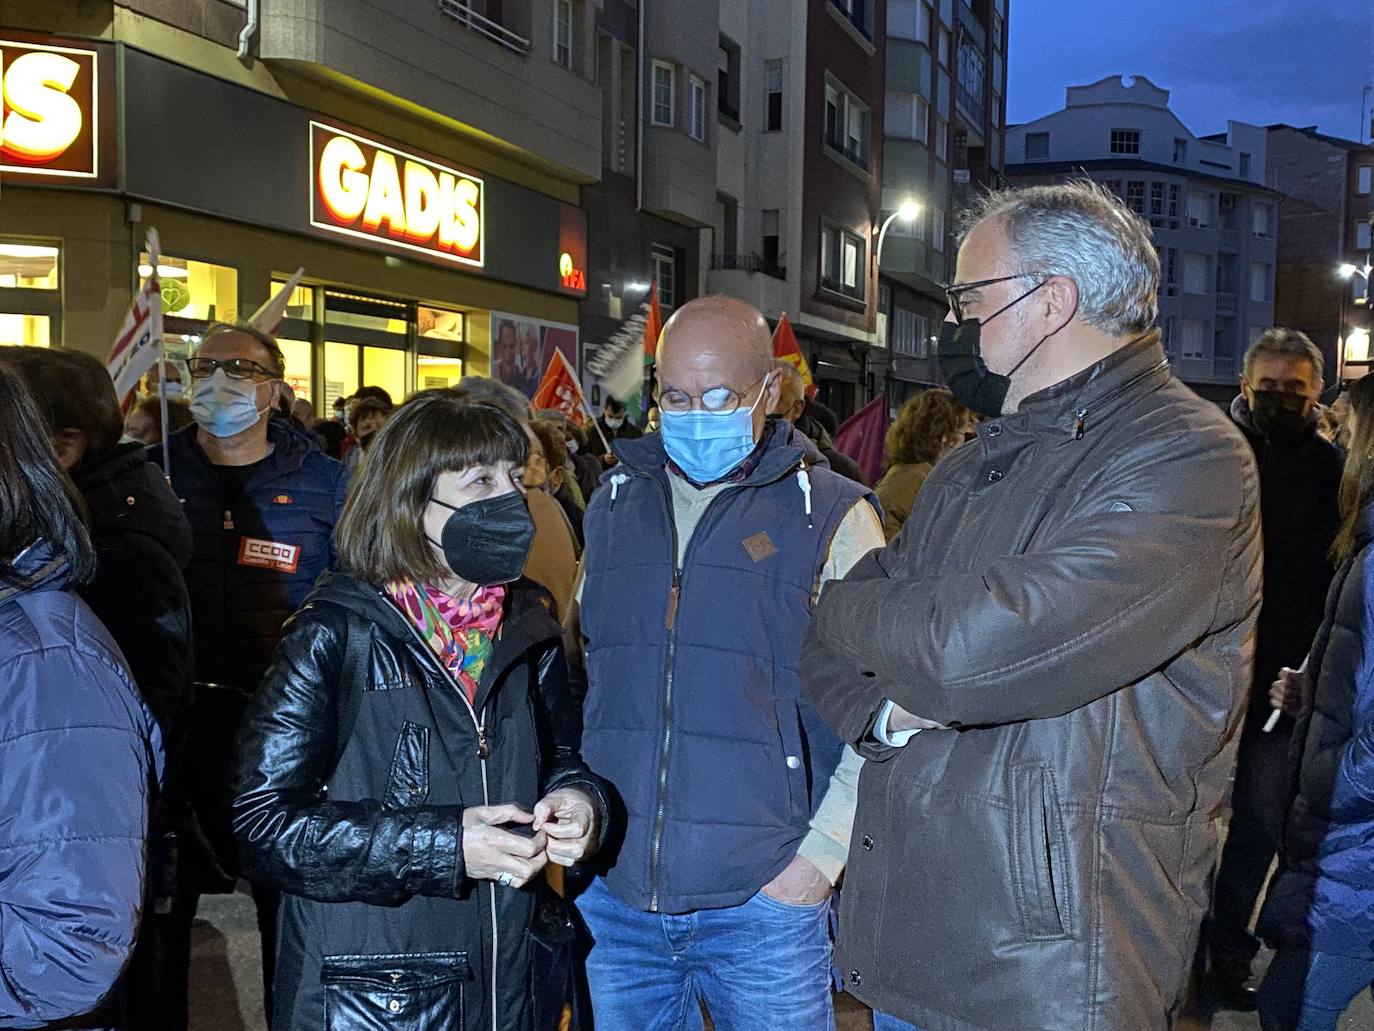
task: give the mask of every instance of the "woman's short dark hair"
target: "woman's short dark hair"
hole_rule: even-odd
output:
[[[14,370],[22,380],[42,416],[52,438],[64,430],[78,430],[85,436],[87,453],[93,457],[102,456],[118,444],[122,434],[124,421],[108,370],[97,358],[79,351],[31,347],[2,347],[0,351],[0,361]]]
[[[168,421],[167,431],[169,435],[178,432],[191,424],[194,420],[187,402],[179,398],[166,398]],[[136,403],[132,411],[146,416],[151,422],[155,436],[160,441],[162,433],[162,398],[156,395],[144,398]]]
[[[425,511],[440,474],[508,463],[521,468],[527,463],[530,443],[524,428],[503,411],[490,405],[472,404],[446,390],[434,390],[415,396],[397,409],[372,441],[368,459],[353,478],[334,538],[342,569],[360,579],[377,584],[405,578],[433,583],[452,574],[436,556],[423,528]]]
[[[564,434],[561,428],[550,421],[537,419],[531,425],[532,431],[539,442],[542,454],[550,471],[564,467],[567,460],[567,449]]]
[[[82,507],[75,488],[59,465],[49,435],[34,431],[43,418],[20,377],[6,363],[0,362],[0,582],[13,584],[21,581],[14,562],[22,552],[41,540],[53,548],[55,556],[66,560],[76,582],[85,582],[94,574],[96,561],[91,542],[78,514]]]

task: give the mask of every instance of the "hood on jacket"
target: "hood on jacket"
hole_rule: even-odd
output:
[[[48,541],[40,540],[31,545],[14,558],[12,564],[17,578],[8,582],[0,580],[0,604],[23,594],[42,590],[61,591],[71,586],[71,570],[66,560],[58,557],[53,546]]]
[[[90,512],[92,528],[97,533],[141,534],[155,541],[170,553],[178,565],[184,569],[191,559],[193,548],[192,534],[181,505],[162,474],[161,467],[150,463],[147,448],[138,443],[121,444],[95,461],[84,461],[72,471],[73,481],[81,492]]]

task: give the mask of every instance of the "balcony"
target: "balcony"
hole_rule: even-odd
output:
[[[1217,233],[1218,249],[1223,252],[1228,253],[1239,253],[1239,231],[1232,229],[1218,229]]]
[[[984,130],[986,115],[986,109],[983,101],[979,98],[961,82],[955,82],[955,100],[965,117],[981,137]]]
[[[471,7],[470,0],[438,0],[438,6],[441,13],[463,25],[471,31],[520,55],[528,53],[530,46],[530,41],[488,18]]]
[[[711,256],[710,270],[742,271],[750,273],[760,273],[781,280],[786,280],[786,268],[774,261],[756,254],[723,254]]]
[[[1219,356],[1214,358],[1213,363],[1213,372],[1214,376],[1220,379],[1226,380],[1230,379],[1236,375],[1236,358],[1228,356]]]
[[[866,300],[863,284],[847,285],[841,280],[827,276],[822,276],[820,280],[821,290],[840,295],[863,304]]]
[[[739,106],[730,104],[723,96],[718,102],[718,113],[725,118],[737,126],[741,124]]]
[[[1238,310],[1238,298],[1235,293],[1219,291],[1216,295],[1216,307],[1217,315],[1234,317]]]

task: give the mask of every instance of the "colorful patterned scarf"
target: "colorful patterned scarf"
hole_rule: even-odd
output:
[[[506,589],[501,586],[479,588],[472,599],[455,599],[430,586],[407,581],[394,581],[386,585],[386,591],[392,600],[413,623],[445,667],[464,687],[469,703],[475,702],[478,684],[503,618]]]

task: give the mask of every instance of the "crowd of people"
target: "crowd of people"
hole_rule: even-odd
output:
[[[1374,579],[1374,380],[1360,380],[1326,410],[1322,353],[1301,333],[1274,328],[1252,346],[1229,414],[1173,378],[1156,325],[1159,266],[1148,226],[1103,189],[1079,183],[990,194],[964,232],[937,353],[945,384],[907,400],[888,433],[882,478],[869,484],[792,363],[774,359],[768,322],[745,302],[712,295],[681,306],[660,337],[648,433],[612,398],[595,423],[540,411],[499,379],[472,377],[396,401],[376,386],[337,401],[328,420],[290,393],[277,341],[251,324],[212,325],[181,367],[160,365],[126,415],[100,362],[72,350],[0,349],[0,991],[0,1026],[177,1031],[186,1028],[191,927],[201,895],[249,886],[258,912],[268,1023],[276,1031],[388,1029],[690,1031],[709,1017],[721,1031],[832,1030],[837,985],[874,1009],[874,1031],[1162,1031],[1174,1025],[1197,968],[1227,1005],[1258,1009],[1265,1031],[1329,1031],[1374,974]],[[1256,993],[1252,966],[1263,939],[1278,950]]]

